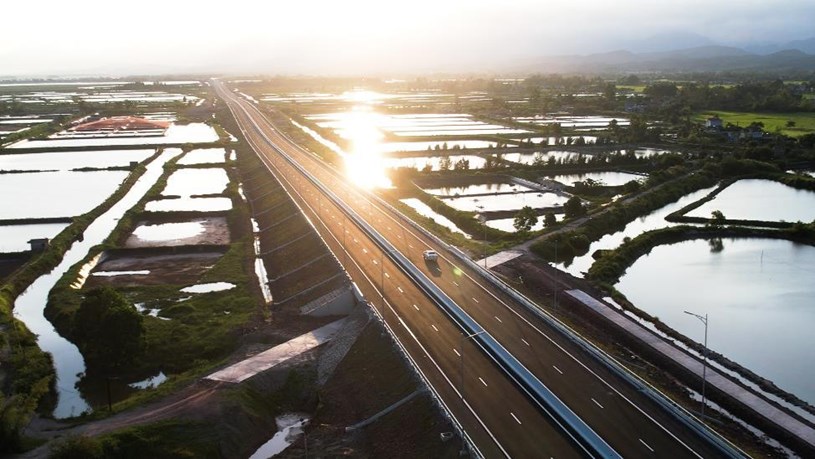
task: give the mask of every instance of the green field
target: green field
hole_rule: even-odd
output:
[[[796,137],[811,133],[815,133],[815,113],[808,112],[786,113],[762,113],[740,112],[710,111],[697,114],[694,118],[701,123],[707,118],[714,115],[718,115],[722,119],[725,124],[730,123],[743,127],[747,126],[753,122],[762,122],[764,125],[764,130],[771,133],[779,132],[787,136]],[[787,127],[787,121],[792,121],[795,123],[794,127]]]

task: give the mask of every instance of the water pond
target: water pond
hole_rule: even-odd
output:
[[[155,153],[153,149],[141,149],[139,150],[120,150],[38,153],[0,155],[0,170],[9,171],[63,171],[84,168],[93,168],[100,169],[129,166],[131,162],[142,162]]]
[[[688,213],[688,216],[704,217],[710,218],[712,211],[719,210],[729,219],[797,222],[795,221],[810,222],[815,220],[815,192],[796,189],[774,181],[757,179],[746,179],[737,181],[720,192],[713,200],[708,202]]]
[[[516,232],[514,225],[514,218],[506,218],[502,219],[487,220],[485,224],[490,227],[512,233]],[[539,216],[536,224],[531,229],[531,231],[537,231],[541,230],[545,227],[544,222],[544,216]],[[561,221],[563,217],[563,214],[555,214],[556,220]]]
[[[704,240],[698,240],[657,247],[630,267],[617,286],[634,304],[683,334],[699,342],[703,340],[704,326],[695,318],[684,313],[686,309],[698,314],[709,314],[709,347],[795,394],[811,404],[815,403],[815,366],[810,365],[815,336],[811,331],[815,316],[812,300],[815,295],[815,247],[797,244],[782,240],[760,239],[724,239],[721,247]]]
[[[564,174],[551,176],[547,177],[569,186],[573,186],[574,182],[583,181],[589,179],[600,182],[606,186],[620,186],[633,180],[645,179],[645,177],[640,175],[622,172],[606,171],[601,172],[590,172],[574,174]]]
[[[151,201],[145,204],[145,210],[153,212],[172,212],[195,211],[225,211],[232,208],[232,202],[230,198],[224,197],[207,197],[203,198],[194,198],[164,199]]]
[[[135,205],[156,182],[163,172],[163,165],[179,153],[166,151],[146,166],[147,170],[122,199],[88,226],[82,241],[74,242],[57,267],[49,273],[38,278],[15,300],[14,313],[36,336],[39,347],[53,356],[57,379],[56,385],[58,398],[53,416],[59,419],[76,416],[91,409],[76,387],[80,377],[86,370],[83,357],[75,345],[58,334],[51,323],[44,316],[44,310],[50,290],[67,270],[86,256],[91,248],[100,243],[110,234],[126,211]]]
[[[401,199],[400,201],[415,210],[418,214],[431,219],[436,223],[449,229],[454,232],[464,235],[469,238],[470,236],[460,229],[450,220],[434,211],[421,200],[414,198]]]
[[[229,179],[225,170],[221,168],[205,168],[197,169],[180,169],[171,174],[168,179],[166,186],[162,192],[163,196],[178,196],[187,197],[199,195],[213,195],[223,193],[229,183]]]
[[[13,144],[7,148],[40,148],[104,146],[111,147],[126,145],[179,145],[187,143],[203,143],[214,142],[218,140],[218,134],[212,127],[204,123],[192,123],[185,125],[173,124],[160,136],[128,137],[112,138],[108,137],[96,138],[56,139],[38,140],[24,140]]]
[[[69,225],[66,223],[46,223],[40,224],[4,225],[0,227],[0,253],[22,252],[30,250],[30,246],[27,241],[37,238],[53,238]]]
[[[568,272],[577,277],[583,277],[583,273],[587,271],[594,261],[592,254],[598,250],[608,250],[617,248],[626,238],[635,238],[643,232],[675,225],[665,220],[666,216],[702,198],[715,189],[715,186],[688,194],[675,202],[662,207],[649,214],[640,217],[629,223],[620,231],[606,235],[591,244],[588,251],[585,255],[574,258],[570,264],[557,264],[558,268]]]
[[[469,163],[469,169],[478,169],[483,168],[486,163],[486,159],[480,156],[470,155],[451,155],[449,156],[409,157],[410,158],[385,158],[382,160],[384,167],[392,169],[399,168],[410,168],[422,170],[429,165],[433,171],[441,170],[441,165],[445,157],[449,158],[451,166],[462,159],[466,159]]]
[[[433,188],[427,188],[423,191],[434,195],[445,196],[463,196],[476,194],[497,193],[529,192],[534,190],[525,186],[512,183],[492,183],[488,184],[475,184],[462,186]]]
[[[492,195],[473,197],[457,197],[442,200],[448,205],[458,210],[467,211],[478,212],[482,211],[481,206],[483,206],[483,211],[518,210],[526,206],[534,208],[543,208],[559,206],[565,203],[567,198],[561,196],[553,193],[517,193],[519,194],[501,195]]]
[[[118,188],[129,173],[125,171],[98,171],[90,172],[58,171],[51,172],[0,174],[0,196],[4,197],[0,202],[0,219],[44,218],[49,217],[69,217],[81,215],[91,210],[102,202]]]
[[[208,149],[199,149],[191,150],[181,158],[179,160],[176,164],[183,165],[214,164],[225,163],[226,151],[224,148],[210,148]]]
[[[216,282],[212,283],[198,284],[183,288],[179,291],[186,293],[202,293],[217,292],[222,291],[229,290],[235,287],[235,284],[230,283],[226,282]]]

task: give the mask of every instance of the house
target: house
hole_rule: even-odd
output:
[[[723,124],[722,119],[715,115],[713,116],[708,118],[705,122],[705,127],[708,129],[712,129],[719,130],[723,128]]]
[[[41,252],[45,250],[50,244],[50,238],[36,238],[26,241],[30,244],[32,252]]]

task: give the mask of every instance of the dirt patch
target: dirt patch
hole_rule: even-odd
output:
[[[319,409],[307,429],[307,442],[302,438],[279,456],[288,458],[303,457],[307,446],[309,454],[325,457],[343,456],[404,458],[411,457],[457,457],[462,444],[458,438],[445,442],[440,441],[440,433],[453,431],[453,427],[434,404],[428,393],[423,393],[368,426],[352,432],[346,432],[344,428],[369,418],[423,386],[385,334],[378,322],[371,322],[363,331],[320,393]]]
[[[231,239],[228,224],[225,217],[208,217],[188,220],[181,220],[162,222],[141,221],[125,242],[124,246],[128,248],[160,247],[195,245],[228,245]]]
[[[156,255],[148,255],[140,256],[136,255],[120,256],[114,255],[99,264],[92,272],[85,286],[90,287],[105,285],[116,287],[124,287],[171,284],[176,285],[191,284],[196,283],[200,276],[215,264],[222,256],[224,252],[215,251],[211,252],[180,254]],[[135,272],[150,272],[145,274],[134,274],[110,276],[100,276],[96,273],[112,271]]]

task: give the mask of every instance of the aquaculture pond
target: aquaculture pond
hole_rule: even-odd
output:
[[[568,264],[559,263],[557,267],[575,276],[580,277],[587,271],[594,261],[592,255],[595,251],[613,249],[622,244],[625,238],[634,238],[644,232],[675,225],[665,220],[666,216],[702,198],[715,189],[715,186],[688,194],[675,202],[662,207],[649,214],[640,217],[629,223],[620,231],[606,235],[591,244],[586,254],[575,258]]]
[[[53,238],[69,225],[66,223],[43,223],[41,224],[32,224],[4,225],[0,226],[0,253],[21,252],[30,250],[29,240],[39,238]]]
[[[0,174],[0,197],[0,219],[14,219],[60,217],[72,217],[86,213],[101,203],[118,188],[130,172],[124,171],[97,171],[89,172],[67,171]]]
[[[180,169],[171,174],[167,181],[166,186],[162,192],[163,196],[178,196],[187,197],[199,195],[210,195],[223,193],[229,183],[229,179],[226,171],[222,168],[206,168],[196,169]]]
[[[103,169],[115,167],[123,167],[128,166],[133,162],[141,163],[156,152],[152,149],[139,149],[137,150],[113,150],[41,153],[9,154],[0,155],[0,171],[64,171],[85,168]]]
[[[415,210],[418,214],[431,219],[436,223],[449,229],[454,232],[462,234],[469,238],[470,236],[460,229],[450,220],[434,211],[421,200],[414,198],[407,198],[400,201]]]
[[[633,180],[637,180],[644,179],[646,176],[622,172],[606,171],[600,172],[591,172],[572,174],[563,174],[550,176],[546,177],[552,179],[567,185],[572,186],[576,182],[588,180],[592,180],[596,182],[600,182],[606,186],[620,186]]]
[[[15,300],[14,313],[37,338],[39,347],[52,355],[57,378],[56,385],[58,399],[53,414],[58,419],[77,416],[90,409],[88,404],[75,386],[86,369],[83,357],[76,346],[61,336],[44,316],[44,311],[50,290],[67,270],[86,256],[92,247],[102,242],[111,232],[125,212],[138,202],[162,174],[164,164],[180,152],[176,151],[166,151],[146,166],[147,170],[125,195],[125,196],[94,221],[83,234],[83,240],[75,242],[65,254],[59,265],[49,273],[38,278]]]
[[[658,318],[672,328],[699,342],[703,342],[704,326],[697,319],[682,312],[686,310],[699,314],[709,314],[709,347],[793,393],[811,404],[815,404],[815,366],[811,365],[815,336],[811,331],[815,318],[815,282],[815,247],[775,239],[725,239],[719,241],[696,240],[657,247],[634,263],[618,283],[617,288],[639,308]]]
[[[478,194],[501,193],[528,192],[534,190],[525,186],[512,183],[489,183],[485,184],[476,184],[435,188],[425,188],[424,191],[431,194],[441,196],[462,196]]]
[[[543,208],[561,206],[567,201],[567,197],[552,193],[534,193],[523,193],[499,195],[474,196],[466,196],[442,199],[446,204],[458,210],[477,212],[485,211],[484,212],[508,210],[518,210],[526,206],[534,208]]]
[[[758,220],[765,221],[810,222],[815,220],[815,192],[804,190],[799,190],[774,181],[757,179],[747,179],[737,181],[720,192],[713,200],[708,202],[688,213],[689,216],[694,216],[710,218],[712,212],[719,209],[727,219]]]
[[[25,140],[15,143],[8,147],[13,149],[20,148],[50,148],[73,147],[89,147],[93,146],[110,147],[126,145],[180,145],[188,143],[201,143],[216,142],[219,138],[217,132],[210,126],[204,123],[192,123],[184,125],[173,124],[161,135],[118,137],[81,138],[51,138],[44,140]]]

